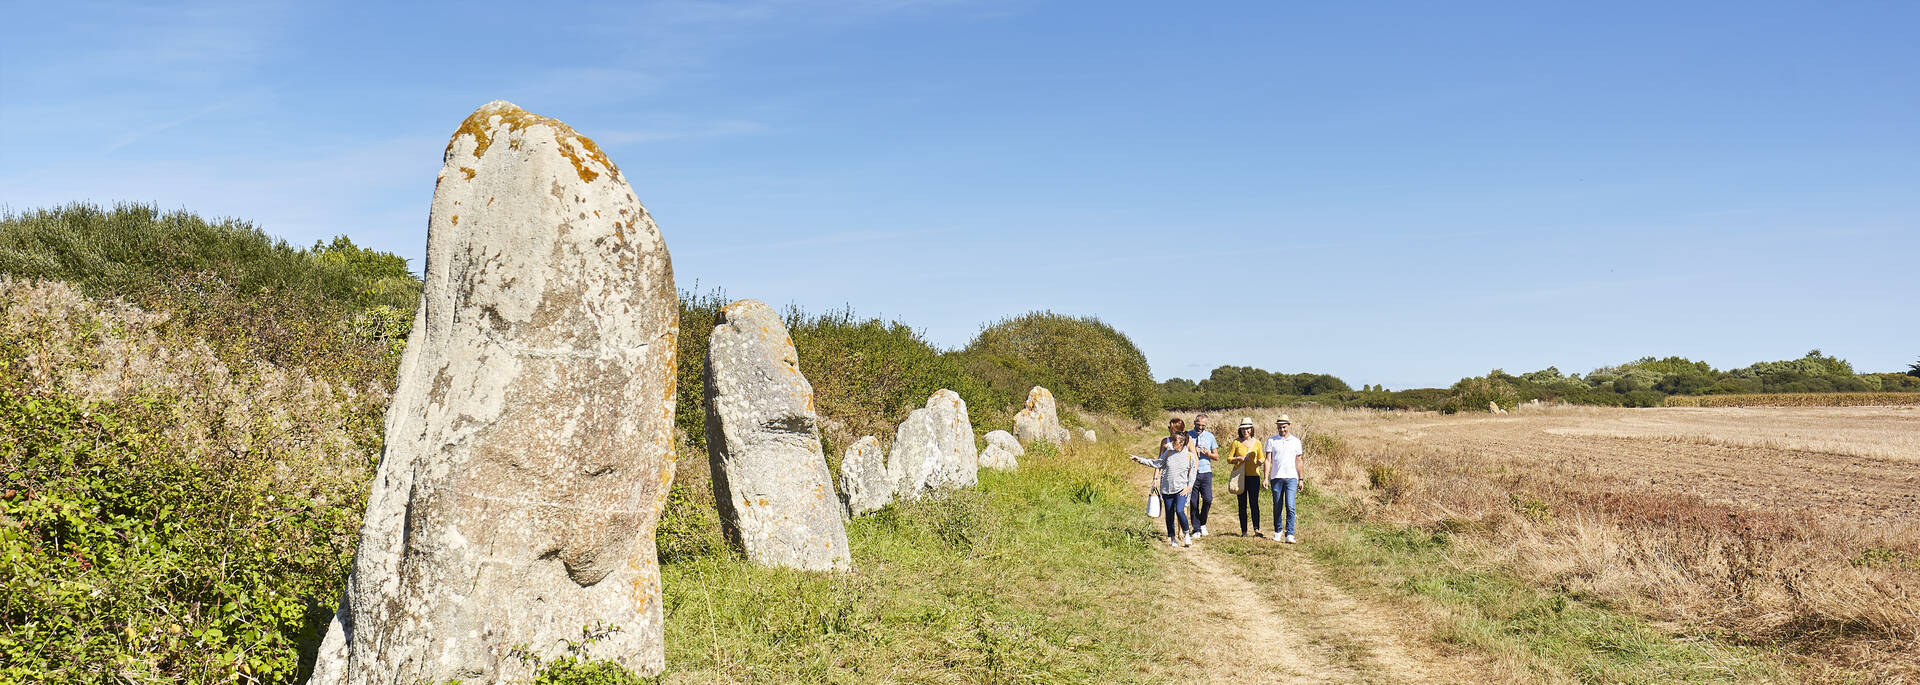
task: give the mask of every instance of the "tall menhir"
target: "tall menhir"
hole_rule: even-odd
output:
[[[661,594],[654,533],[674,473],[673,423],[678,308],[668,251],[656,226],[615,166],[592,141],[559,122],[497,100],[478,109],[456,130],[447,147],[430,215],[424,291],[386,421],[386,442],[342,603],[322,645],[311,683],[526,682],[540,660],[579,644],[588,658],[611,660],[645,676],[663,669]]]

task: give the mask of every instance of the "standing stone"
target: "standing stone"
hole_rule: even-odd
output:
[[[1086,442],[1091,443],[1097,442],[1097,435],[1095,431],[1091,429],[1084,430],[1083,436]]]
[[[842,495],[849,516],[858,516],[884,507],[893,500],[895,482],[888,477],[884,453],[875,436],[863,436],[846,450],[841,461],[841,473]]]
[[[966,404],[956,392],[942,388],[933,394],[923,408],[913,410],[899,428],[888,457],[888,473],[896,484],[896,498],[913,499],[939,490],[971,486],[977,482],[979,461]]]
[[[1000,470],[1013,470],[1017,468],[1017,457],[998,443],[992,443],[980,452],[979,459],[980,468],[990,468]]]
[[[546,659],[566,654],[572,643],[582,658],[609,660],[644,676],[663,670],[661,597],[654,533],[674,472],[675,350],[679,312],[668,252],[659,231],[614,164],[588,139],[561,122],[495,100],[466,118],[447,146],[430,214],[423,294],[386,418],[385,443],[341,605],[319,649],[311,684],[530,681],[531,664],[511,653],[517,646]]]
[[[724,307],[711,334],[706,370],[707,439],[715,498],[726,537],[754,563],[808,570],[847,569],[851,564],[839,500],[821,446],[812,388],[797,366],[797,354],[784,323],[773,309],[756,300],[743,300]]]
[[[1045,387],[1036,386],[1031,389],[1023,410],[1016,414],[1013,435],[1023,444],[1029,444],[1035,441],[1044,441],[1063,446],[1071,440],[1071,433],[1059,422],[1055,398]]]
[[[997,445],[1016,457],[1025,455],[1025,449],[1013,435],[1004,430],[995,430],[985,434],[985,440],[990,446]]]

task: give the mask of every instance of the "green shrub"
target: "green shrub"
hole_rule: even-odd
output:
[[[1376,492],[1376,496],[1383,502],[1390,503],[1401,500],[1413,490],[1413,479],[1406,471],[1395,466],[1383,464],[1372,464],[1367,467],[1369,487]]]
[[[1450,413],[1465,411],[1488,411],[1490,406],[1497,406],[1504,410],[1510,410],[1520,401],[1520,395],[1511,383],[1505,379],[1497,377],[1504,375],[1496,370],[1487,377],[1477,377],[1465,379],[1456,383],[1452,389],[1452,395],[1441,410]]]
[[[296,682],[305,666],[299,656],[317,643],[333,610],[353,550],[386,402],[384,389],[340,386],[302,371],[263,364],[229,367],[173,318],[89,301],[67,285],[0,280],[0,548],[0,678],[34,682],[131,681],[225,682],[242,676],[265,682]]]
[[[1068,316],[1048,312],[1034,312],[986,326],[963,351],[968,372],[989,386],[989,392],[1023,401],[1031,385],[1047,386],[1063,401],[1094,411],[1124,414],[1145,422],[1154,419],[1160,410],[1158,390],[1145,357],[1127,336],[1097,318]]]
[[[170,312],[186,335],[203,338],[223,363],[238,368],[258,362],[303,369],[337,382],[390,386],[420,295],[420,281],[407,272],[403,258],[360,248],[344,237],[308,250],[294,248],[247,223],[232,220],[211,222],[184,211],[163,213],[148,205],[121,204],[108,211],[87,203],[0,215],[0,275],[68,282],[94,298],[119,298],[150,311]]]
[[[342,236],[304,251],[268,235],[249,223],[235,220],[209,221],[186,211],[162,212],[150,205],[120,204],[107,211],[93,204],[77,203],[57,208],[0,214],[0,272],[22,278],[55,279],[72,283],[93,297],[124,297],[137,303],[172,287],[183,275],[206,274],[245,294],[284,293],[299,301],[321,300],[345,303],[355,308],[385,305],[412,311],[420,295],[420,282],[408,272],[404,258],[364,249]]]
[[[1664,405],[1666,395],[1660,392],[1652,390],[1637,390],[1623,394],[1623,406],[1632,407],[1656,407]]]
[[[620,629],[603,625],[582,627],[582,640],[567,640],[561,654],[554,656],[540,654],[523,645],[514,647],[510,654],[536,672],[530,685],[638,685],[646,681],[617,663],[593,659],[586,656],[587,647]]]

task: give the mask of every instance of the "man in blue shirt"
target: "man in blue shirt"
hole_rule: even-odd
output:
[[[1212,463],[1216,459],[1218,444],[1214,435],[1207,430],[1208,414],[1202,413],[1195,417],[1192,429],[1188,431],[1192,447],[1199,458],[1198,473],[1194,484],[1190,507],[1190,522],[1198,531],[1195,537],[1203,537],[1207,535],[1206,523],[1213,499],[1212,480]]]

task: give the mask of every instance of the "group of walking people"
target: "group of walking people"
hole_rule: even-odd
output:
[[[1251,417],[1241,419],[1234,438],[1222,445],[1208,429],[1209,417],[1204,413],[1196,415],[1191,429],[1177,416],[1169,422],[1169,436],[1160,442],[1160,454],[1157,458],[1129,457],[1137,463],[1158,469],[1161,507],[1170,546],[1190,547],[1194,538],[1210,535],[1207,525],[1214,497],[1213,480],[1217,460],[1224,458],[1230,470],[1228,485],[1237,497],[1241,536],[1266,537],[1260,527],[1262,488],[1269,490],[1272,506],[1272,540],[1290,544],[1295,542],[1296,503],[1303,477],[1301,463],[1305,454],[1300,439],[1292,434],[1290,418],[1283,414],[1275,420],[1275,434],[1263,439],[1255,437],[1256,425]]]

